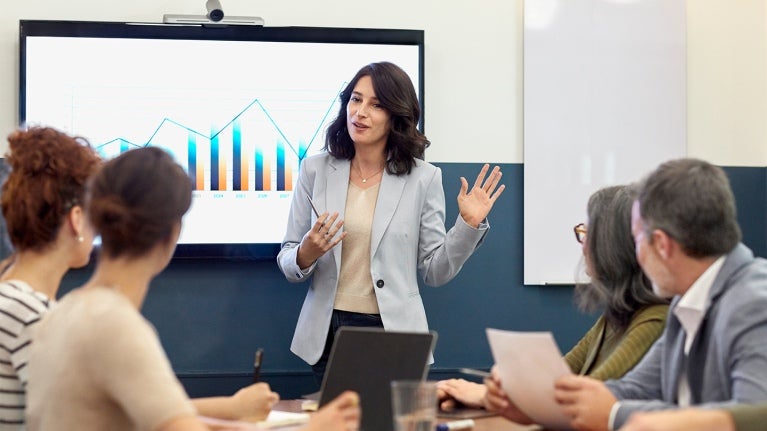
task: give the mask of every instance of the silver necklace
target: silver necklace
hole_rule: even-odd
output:
[[[359,165],[356,165],[357,172],[363,183],[366,183],[368,179],[372,178],[380,173],[384,170],[385,166],[381,168],[381,169],[370,175],[366,178],[362,175]]]

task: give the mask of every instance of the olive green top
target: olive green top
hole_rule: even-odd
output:
[[[761,404],[757,405],[737,405],[724,408],[731,413],[736,426],[736,431],[763,431],[767,422],[767,404]]]
[[[584,336],[565,356],[566,361],[573,372],[600,380],[615,379],[621,377],[636,365],[662,333],[664,328],[668,311],[668,305],[663,304],[648,306],[637,311],[625,331],[617,331],[613,328],[606,328],[605,319],[602,315],[594,325]]]

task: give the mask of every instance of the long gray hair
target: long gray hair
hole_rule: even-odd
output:
[[[575,294],[576,304],[584,311],[591,312],[604,308],[604,313],[607,323],[621,329],[627,327],[636,311],[648,305],[668,303],[663,299],[658,297],[653,293],[651,283],[642,271],[636,258],[634,239],[631,230],[631,212],[633,201],[633,192],[630,186],[611,186],[599,190],[590,196],[587,208],[588,222],[588,231],[586,237],[586,258],[590,264],[590,283],[576,285]]]

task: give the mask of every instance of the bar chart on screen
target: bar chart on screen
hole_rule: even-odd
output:
[[[300,162],[309,155],[316,153],[322,146],[322,133],[332,115],[338,108],[338,94],[346,83],[342,83],[337,89],[316,93],[316,99],[308,101],[306,93],[296,99],[294,94],[274,96],[268,99],[254,98],[240,106],[232,105],[229,97],[221,103],[220,94],[209,100],[193,100],[164,101],[165,108],[174,110],[173,116],[157,111],[155,123],[145,114],[148,95],[122,104],[121,122],[129,126],[110,125],[104,137],[115,130],[127,129],[125,135],[119,135],[100,143],[94,143],[103,156],[110,158],[132,148],[156,146],[166,149],[185,167],[197,191],[292,191]],[[80,89],[73,98],[73,122],[90,130],[98,130],[104,112],[99,99],[94,104]],[[145,130],[144,136],[127,137],[136,126],[132,124],[140,124]],[[219,112],[231,112],[229,117],[210,119]],[[158,89],[152,89],[152,100],[157,96]],[[126,119],[126,114],[138,117],[134,119]]]

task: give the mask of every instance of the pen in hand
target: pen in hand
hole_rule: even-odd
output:
[[[479,377],[484,378],[489,378],[493,375],[489,372],[488,372],[480,370],[468,368],[461,368],[459,371],[460,373]]]
[[[261,365],[262,361],[263,353],[263,348],[258,348],[255,354],[254,367],[253,379],[253,383],[257,383],[259,381]]]
[[[307,198],[316,217],[319,218],[320,215],[317,209],[313,203],[312,199],[307,194]]]

